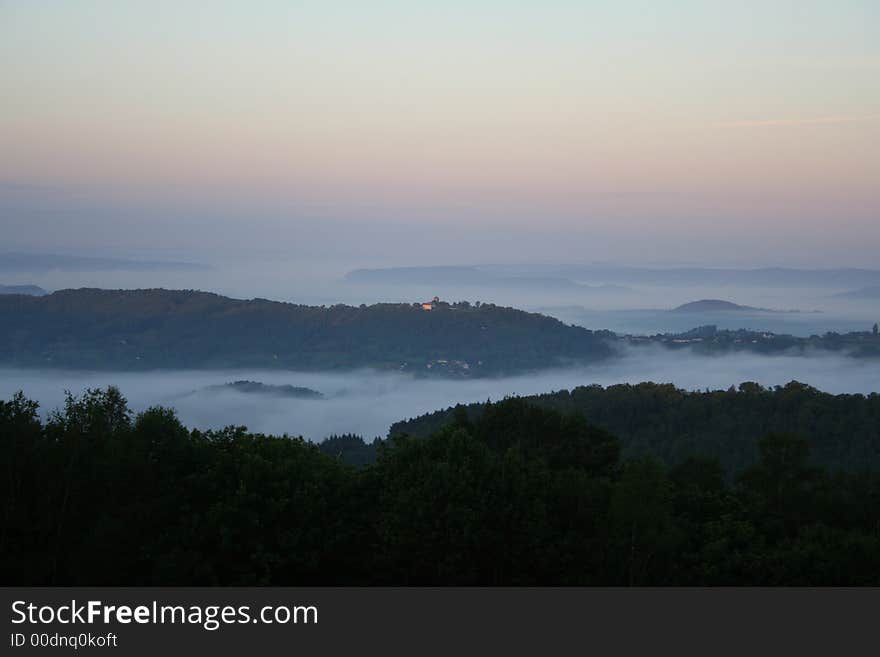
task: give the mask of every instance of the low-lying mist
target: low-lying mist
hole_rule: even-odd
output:
[[[671,383],[686,389],[724,389],[748,380],[771,386],[797,380],[831,393],[867,393],[880,391],[880,366],[875,362],[858,360],[839,355],[793,356],[728,355],[706,357],[684,350],[670,351],[660,347],[640,347],[627,349],[621,358],[600,365],[552,370],[511,378],[460,380],[417,379],[408,375],[371,371],[343,373],[318,373],[263,371],[161,371],[141,373],[0,369],[0,398],[7,399],[19,390],[40,402],[44,414],[63,404],[65,389],[77,394],[89,387],[119,386],[135,412],[156,404],[173,407],[186,425],[206,429],[235,424],[263,433],[301,435],[314,441],[335,433],[356,433],[368,439],[386,435],[391,423],[459,403],[500,399],[508,395],[527,395],[591,384],[637,383],[644,381]],[[325,399],[315,400],[205,388],[241,379],[312,388],[323,393]]]

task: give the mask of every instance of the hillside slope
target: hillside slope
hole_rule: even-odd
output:
[[[262,300],[237,300],[198,291],[81,289],[60,291],[43,297],[0,297],[0,364],[9,366],[111,369],[206,368],[253,367],[322,370],[367,367],[459,376],[495,375],[604,358],[612,353],[605,334],[567,325],[551,317],[493,305],[439,304],[430,312],[416,304],[380,304],[356,307],[341,305],[315,307]]]
[[[619,436],[625,455],[632,457],[653,454],[674,465],[695,453],[717,457],[729,473],[738,472],[757,458],[756,438],[771,433],[793,432],[809,441],[815,462],[832,469],[860,470],[880,467],[880,395],[831,395],[795,381],[783,387],[765,388],[754,383],[744,383],[736,389],[709,391],[686,391],[667,384],[643,383],[637,385],[621,384],[605,388],[595,385],[525,397],[528,402],[560,412],[582,414],[589,422]],[[456,408],[449,408],[397,423],[390,428],[389,436],[408,435],[426,437],[456,419]],[[487,407],[482,402],[459,408],[472,418],[480,417]]]

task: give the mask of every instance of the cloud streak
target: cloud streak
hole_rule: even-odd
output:
[[[867,121],[877,119],[879,115],[864,115],[862,116],[833,116],[802,118],[783,118],[725,121],[721,122],[717,125],[724,127],[765,127],[782,126],[829,125],[851,123]]]

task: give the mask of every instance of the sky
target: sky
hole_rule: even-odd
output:
[[[880,243],[880,4],[876,0],[598,1],[578,0],[223,1],[0,0],[0,228],[8,247],[60,250],[281,250],[366,264],[378,259],[403,263],[611,260],[634,263],[831,266],[876,264]]]

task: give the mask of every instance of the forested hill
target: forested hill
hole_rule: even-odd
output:
[[[735,478],[726,480],[716,460],[695,456],[671,467],[654,458],[621,459],[618,438],[580,418],[512,399],[494,404],[472,421],[460,414],[451,424],[423,439],[401,437],[385,442],[370,465],[354,469],[337,456],[356,440],[338,436],[325,451],[299,438],[248,433],[242,426],[206,432],[185,429],[171,409],[155,407],[133,416],[118,388],[68,396],[64,408],[42,420],[36,403],[20,394],[0,403],[0,438],[4,491],[0,498],[0,577],[6,585],[200,586],[429,585],[880,585],[880,472],[841,473],[810,463],[810,446],[796,434],[771,434],[752,440],[755,459]]]
[[[729,474],[737,473],[757,459],[756,438],[773,432],[792,432],[809,442],[814,461],[827,468],[851,470],[880,469],[880,394],[862,395],[832,395],[792,381],[786,386],[767,388],[749,382],[725,391],[686,391],[669,384],[642,383],[637,385],[587,386],[523,398],[528,402],[566,414],[579,413],[590,422],[618,436],[625,455],[633,457],[651,454],[671,464],[678,463],[695,454],[717,457]],[[407,434],[423,438],[454,421],[456,414],[464,411],[472,420],[485,413],[486,403],[438,411],[392,425],[390,436]]]
[[[367,367],[456,376],[496,375],[605,358],[613,352],[605,339],[613,335],[570,326],[547,316],[489,304],[437,304],[429,311],[416,304],[379,304],[367,306],[308,306],[262,300],[237,300],[199,291],[78,289],[59,291],[43,297],[0,296],[0,364],[7,366],[109,369],[117,370],[250,367],[323,370]]]

